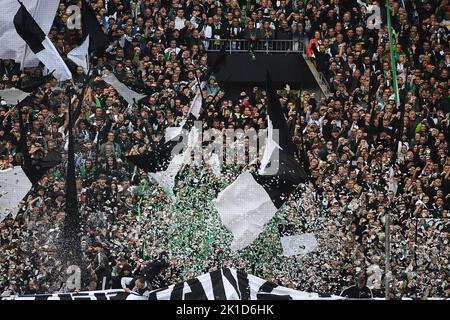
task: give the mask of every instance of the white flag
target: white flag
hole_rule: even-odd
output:
[[[111,85],[129,104],[133,104],[134,103],[133,98],[134,100],[138,101],[146,96],[144,94],[140,94],[130,89],[124,84],[119,81],[112,73],[109,73],[102,76],[102,80]]]
[[[0,90],[0,97],[5,101],[7,105],[15,105],[19,102],[20,102],[24,99],[30,94],[15,88],[9,88],[11,89]]]
[[[262,186],[256,182],[252,174],[248,172],[244,172],[229,186],[219,193],[218,197],[214,202],[216,208],[224,225],[233,233],[234,238],[230,247],[234,251],[242,249],[251,244],[264,229],[265,224],[273,217],[277,210],[270,197]]]
[[[30,181],[20,166],[15,167],[4,170],[0,170],[0,223],[10,213],[14,219],[19,211],[19,203],[31,189],[32,185]]]
[[[89,70],[89,55],[88,51],[89,47],[89,34],[80,46],[73,49],[66,56],[78,66],[82,66],[85,73],[86,74],[88,74]]]
[[[283,255],[288,257],[298,255],[304,255],[314,250],[317,246],[317,241],[313,233],[307,233],[305,234],[289,236],[285,236],[280,238],[283,250]]]
[[[186,120],[183,120],[178,127],[170,127],[166,128],[165,133],[165,141],[166,143],[171,140],[178,136],[182,133],[183,128],[186,122]]]
[[[202,103],[203,99],[201,90],[205,87],[206,83],[204,80],[200,85],[200,88],[197,87],[196,94],[193,99],[191,105],[189,112],[190,113],[196,118],[198,119],[200,115],[200,111],[202,106]]]

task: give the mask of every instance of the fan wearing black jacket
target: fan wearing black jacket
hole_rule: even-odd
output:
[[[366,285],[366,278],[365,276],[361,274],[357,279],[357,284],[349,287],[346,289],[342,291],[341,296],[344,297],[352,299],[369,299],[373,298],[373,295],[371,289],[369,289]]]

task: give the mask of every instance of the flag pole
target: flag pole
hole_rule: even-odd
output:
[[[21,101],[20,103],[19,100],[16,106],[18,109],[19,125],[21,137],[19,141],[19,145],[21,149],[21,152],[23,156],[23,167],[28,168],[26,169],[30,170],[32,165],[32,161],[30,156],[26,142],[27,140],[27,131],[24,124],[23,119],[22,107],[24,103],[24,101],[28,100],[30,96]],[[33,185],[35,184],[35,181],[32,181]]]
[[[300,126],[299,130],[300,140],[300,150],[297,151],[297,155],[300,161],[304,162],[303,163],[304,168],[307,175],[308,180],[312,182],[311,172],[310,168],[309,159],[307,153],[306,147],[305,146],[306,144],[304,140],[304,136],[302,128]],[[301,82],[300,93],[300,100],[302,97],[303,82]],[[299,154],[298,155],[298,151],[301,153]],[[299,101],[302,102],[301,100]]]
[[[76,121],[81,113],[81,110],[84,99],[85,92],[88,86],[89,86],[89,83],[92,79],[94,74],[93,72],[90,76],[89,74],[91,71],[91,69],[89,65],[88,74],[88,75],[83,84],[83,86],[80,94],[80,98],[77,106],[73,113],[73,117],[74,121]]]
[[[22,58],[21,63],[20,69],[23,70],[24,70],[24,64],[27,52],[27,50],[28,46],[26,42],[25,41],[25,46]],[[20,0],[16,0],[19,2],[20,6],[23,6],[23,4]],[[39,3],[36,3],[36,8],[38,4]]]
[[[197,83],[198,89],[202,99],[202,104],[203,112],[207,111],[205,110],[207,109],[203,107],[206,105],[206,99],[203,94],[200,80],[198,76],[196,74],[195,76]],[[189,117],[189,113],[187,116]],[[195,99],[195,94],[194,97]]]
[[[386,1],[386,8],[388,28],[391,70],[393,88],[394,90],[394,96],[396,107],[400,109],[400,103],[399,99],[397,78],[396,67],[396,63],[394,55],[394,49],[395,43],[394,43],[392,26],[391,15],[391,11],[389,1]],[[390,256],[390,216],[387,211],[385,218],[385,299],[388,300],[390,299],[390,279],[391,275]],[[395,150],[397,154],[399,144],[401,140],[400,138],[396,143]],[[399,120],[403,122],[403,118]]]
[[[72,87],[67,90],[69,94],[68,113],[68,142],[67,164],[66,179],[66,218],[64,226],[65,259],[68,264],[73,264],[80,265],[82,262],[81,246],[80,231],[80,217],[78,209],[78,204],[76,183],[74,151],[73,128],[72,99]]]
[[[385,299],[388,300],[390,299],[390,279],[391,275],[390,258],[390,216],[388,212],[386,212],[385,221]]]

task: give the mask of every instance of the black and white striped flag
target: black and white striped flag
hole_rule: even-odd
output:
[[[121,289],[96,291],[73,293],[54,294],[11,296],[1,297],[1,300],[148,300],[261,300],[309,300],[324,299],[331,300],[344,298],[333,295],[328,295],[324,297],[316,293],[304,292],[277,285],[271,282],[235,269],[223,268],[173,285],[155,290],[141,296],[134,292],[127,293]]]
[[[139,295],[133,292],[128,293],[121,289],[114,290],[90,291],[87,292],[69,293],[42,294],[31,295],[5,296],[1,297],[0,300],[34,300],[38,301],[47,300],[147,300],[147,298]]]
[[[51,41],[31,15],[23,4],[20,1],[20,7],[14,17],[13,21],[18,35],[25,41],[32,51],[44,65],[48,70],[52,71],[54,70],[53,76],[57,79],[63,81],[71,79],[72,77],[71,73]]]
[[[192,279],[150,292],[149,296],[149,300],[296,300],[321,299],[318,293],[309,293],[287,288],[246,273],[242,271],[228,268],[221,269],[207,273]],[[337,296],[332,296],[328,299],[341,299]]]

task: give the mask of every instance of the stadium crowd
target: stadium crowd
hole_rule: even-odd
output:
[[[354,283],[358,273],[367,273],[375,296],[383,296],[382,272],[376,269],[384,270],[385,226],[388,214],[391,221],[391,293],[393,297],[449,297],[449,197],[450,180],[449,133],[450,7],[448,1],[391,1],[400,107],[395,105],[386,22],[378,29],[368,29],[365,1],[227,0],[145,0],[141,1],[99,0],[90,2],[111,42],[106,54],[91,61],[91,77],[67,60],[79,89],[89,80],[81,113],[75,124],[77,180],[79,210],[82,217],[83,279],[81,290],[126,287],[140,292],[185,280],[221,266],[230,266],[299,290],[338,294]],[[311,173],[311,184],[291,197],[259,238],[249,247],[237,253],[229,251],[231,235],[221,224],[212,203],[218,192],[234,179],[243,167],[223,166],[221,178],[213,175],[209,167],[186,168],[177,179],[174,200],[124,157],[145,152],[153,142],[162,138],[165,128],[178,125],[187,114],[197,83],[196,77],[204,78],[208,67],[207,39],[237,39],[256,41],[263,39],[290,39],[304,43],[308,56],[329,84],[331,96],[319,100],[310,92],[293,90],[287,85],[278,92],[295,144],[305,153]],[[61,164],[49,170],[24,200],[19,213],[0,222],[0,294],[67,292],[58,238],[65,219],[65,176],[68,99],[66,84],[52,79],[37,90],[31,103],[23,110],[27,131],[27,145],[34,160],[55,151],[61,158]],[[265,129],[266,96],[262,87],[244,93],[232,100],[212,76],[203,91],[206,100],[201,118],[205,128]],[[18,145],[20,136],[17,108],[3,103],[0,107],[0,169],[22,164]],[[81,32],[67,27],[67,7],[77,2],[62,0],[49,36],[63,57],[77,44]],[[287,229],[314,233],[319,241],[317,250],[303,257],[283,257],[279,237]],[[22,70],[13,61],[1,60],[0,65],[0,89],[19,87],[19,81],[41,76],[40,68]],[[128,87],[147,96],[142,100],[130,106],[100,77],[107,69]],[[384,13],[384,1],[366,1],[379,4]],[[399,149],[394,142],[398,135],[402,141]]]

